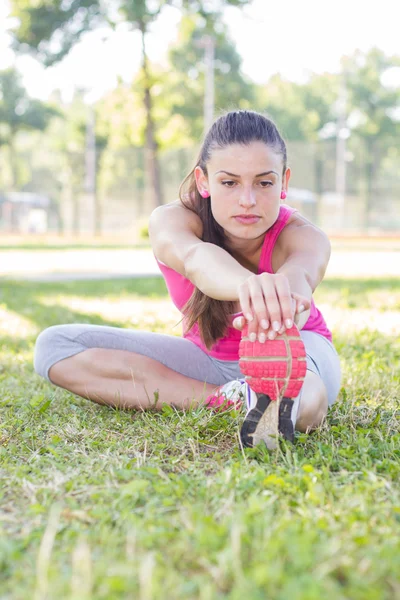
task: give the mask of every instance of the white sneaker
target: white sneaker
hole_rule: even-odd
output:
[[[292,443],[294,440],[294,434],[301,393],[294,399],[284,397],[284,398],[272,401],[268,395],[254,392],[246,382],[246,400],[247,412],[240,433],[242,443],[244,447],[254,447],[263,441],[269,450],[275,449],[278,444],[278,439],[280,435]]]
[[[244,402],[245,402],[247,385],[244,380],[233,380],[218,388],[215,393],[207,398],[205,405],[209,408],[224,410],[234,407],[236,409],[240,409]]]

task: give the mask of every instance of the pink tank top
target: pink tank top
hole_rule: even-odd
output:
[[[190,331],[184,333],[184,337],[188,339],[198,346],[207,354],[217,359],[227,361],[239,361],[238,351],[241,333],[231,326],[227,328],[226,335],[215,343],[209,351],[202,342],[197,324],[195,324]],[[287,223],[290,217],[295,210],[285,205],[281,205],[278,219],[265,235],[258,268],[258,273],[273,273],[272,264],[272,252],[279,235]],[[171,298],[177,308],[181,311],[184,306],[190,298],[194,290],[194,286],[189,280],[166,265],[157,260],[159,267],[164,278]],[[332,336],[321,313],[316,307],[312,298],[310,316],[303,329],[317,333],[332,341]],[[185,332],[185,318],[183,318],[183,332]],[[238,315],[232,315],[231,321]]]

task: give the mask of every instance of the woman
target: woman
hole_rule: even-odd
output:
[[[276,446],[278,433],[292,441],[295,427],[301,431],[308,431],[320,425],[340,388],[339,360],[323,317],[314,305],[312,294],[324,275],[330,254],[330,245],[326,235],[295,211],[281,203],[286,197],[290,176],[284,143],[274,124],[262,115],[249,111],[233,111],[217,119],[204,140],[196,166],[182,184],[179,200],[154,210],[150,222],[151,244],[173,300],[184,316],[184,338],[153,333],[89,325],[62,325],[49,328],[40,334],[36,345],[35,370],[53,383],[94,401],[124,408],[146,409],[154,405],[153,397],[182,409],[201,404],[218,408],[221,404],[238,406],[245,398],[247,411],[241,431],[242,443],[248,447],[263,441],[270,449]]]

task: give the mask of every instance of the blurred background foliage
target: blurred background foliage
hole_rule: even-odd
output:
[[[192,167],[204,130],[204,101],[207,73],[205,41],[212,39],[215,114],[234,108],[246,108],[260,111],[272,117],[288,142],[290,162],[294,172],[291,202],[298,205],[317,223],[333,230],[371,230],[394,231],[400,228],[400,179],[399,174],[400,86],[394,86],[387,75],[400,67],[400,59],[375,48],[366,53],[358,52],[342,59],[342,73],[311,74],[305,83],[289,82],[276,73],[262,86],[251,81],[241,73],[241,58],[221,17],[225,5],[243,6],[246,0],[210,2],[206,0],[121,0],[104,3],[99,0],[11,0],[12,15],[17,18],[13,43],[17,54],[30,54],[47,66],[54,65],[66,56],[86,32],[102,27],[116,28],[122,25],[140,32],[142,43],[141,67],[129,85],[119,79],[117,86],[94,103],[87,103],[84,90],[76,90],[72,101],[65,102],[57,90],[46,103],[29,97],[15,67],[0,72],[0,225],[3,230],[39,231],[45,229],[77,233],[127,233],[158,205],[176,198],[180,181]],[[150,63],[147,51],[147,33],[166,5],[173,5],[182,12],[179,30],[162,64]]]

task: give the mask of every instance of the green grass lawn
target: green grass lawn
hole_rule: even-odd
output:
[[[400,597],[400,483],[399,332],[393,324],[400,315],[400,282],[396,280],[326,280],[315,295],[318,304],[330,311],[337,348],[343,361],[343,389],[322,430],[310,436],[298,435],[294,447],[283,444],[273,455],[260,448],[242,452],[238,446],[239,414],[214,414],[202,408],[183,415],[166,406],[161,413],[125,413],[98,406],[47,384],[32,372],[32,355],[35,336],[48,325],[71,322],[109,324],[179,334],[178,315],[170,303],[161,279],[134,280],[54,284],[0,283],[0,600],[179,599],[319,600],[324,599],[391,600]]]

